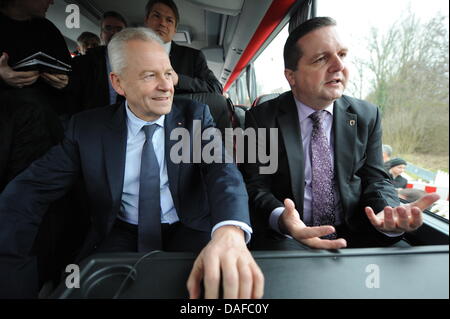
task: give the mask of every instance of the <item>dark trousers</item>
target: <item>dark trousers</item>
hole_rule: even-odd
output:
[[[209,242],[211,234],[209,232],[205,232],[194,230],[183,225],[180,221],[173,224],[161,224],[161,228],[163,251],[181,252],[185,251],[198,253]],[[130,224],[117,219],[110,233],[104,241],[99,246],[95,251],[95,253],[117,252],[137,252],[138,230],[137,225]]]

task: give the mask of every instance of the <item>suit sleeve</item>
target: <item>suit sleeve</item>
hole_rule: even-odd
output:
[[[41,221],[50,203],[62,197],[76,180],[80,171],[80,162],[77,144],[74,140],[74,131],[75,121],[72,119],[65,139],[58,145],[53,147],[41,158],[34,162],[8,185],[0,196],[0,265],[5,258],[25,259],[30,252]]]
[[[234,163],[227,163],[225,160],[228,154],[226,154],[220,136],[215,138],[202,141],[202,151],[205,147],[217,149],[222,149],[222,154],[220,161],[209,163],[204,163],[204,157],[202,160],[202,170],[206,186],[208,199],[212,216],[212,224],[213,226],[223,221],[232,220],[242,222],[250,226],[250,221],[248,207],[248,197],[244,182],[241,174]],[[205,106],[203,114],[203,133],[206,130],[220,134],[218,130],[214,128],[214,122],[210,113],[209,108]],[[229,156],[228,161],[233,160]]]
[[[364,164],[355,174],[361,177],[362,187],[362,193],[360,199],[361,207],[370,206],[377,213],[387,206],[395,207],[400,205],[398,195],[390,179],[383,166],[382,153],[382,139],[381,116],[379,109],[376,107],[376,115],[374,118],[372,128],[369,133],[366,150],[366,160]]]
[[[223,88],[219,81],[217,80],[212,71],[208,68],[205,57],[201,51],[199,51],[195,58],[194,77],[189,76],[182,74],[178,74],[179,78],[178,84],[175,88],[178,93],[194,93],[207,92],[216,93],[222,95]]]

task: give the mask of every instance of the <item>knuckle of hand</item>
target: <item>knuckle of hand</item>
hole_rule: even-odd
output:
[[[204,279],[206,283],[207,283],[211,284],[219,282],[220,278],[221,277],[217,275],[207,274],[206,274]]]
[[[225,274],[223,280],[224,278],[224,283],[227,284],[231,284],[235,283],[239,279],[237,274],[233,273],[227,273],[229,274]]]

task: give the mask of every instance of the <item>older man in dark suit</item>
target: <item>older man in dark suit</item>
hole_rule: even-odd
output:
[[[348,78],[348,71],[345,60],[348,51],[338,34],[335,21],[330,18],[314,18],[303,23],[290,34],[284,47],[285,75],[292,90],[247,112],[245,126],[253,128],[279,128],[278,142],[279,168],[273,175],[263,175],[259,173],[260,163],[248,163],[243,167],[255,226],[261,234],[262,241],[256,241],[255,248],[284,247],[299,248],[298,243],[314,248],[336,249],[346,247],[361,247],[393,244],[401,239],[403,233],[415,230],[422,224],[421,211],[439,198],[437,194],[427,195],[411,205],[400,206],[398,196],[383,167],[381,147],[381,116],[378,108],[366,102],[343,95]],[[287,235],[298,241],[286,239]]]
[[[262,297],[263,275],[246,247],[251,235],[247,203],[248,199],[241,175],[234,164],[194,162],[189,154],[180,164],[174,161],[171,149],[178,142],[170,136],[174,130],[188,132],[193,139],[188,138],[188,153],[193,156],[196,122],[202,131],[213,127],[213,121],[207,106],[187,99],[173,100],[173,69],[158,36],[147,28],[130,29],[118,33],[107,46],[112,69],[111,80],[115,90],[126,98],[126,102],[97,109],[75,115],[69,124],[65,140],[46,154],[7,186],[0,200],[0,275],[0,294],[8,296],[8,289],[17,289],[16,294],[23,294],[21,267],[30,267],[28,255],[39,224],[48,204],[62,196],[81,175],[87,193],[92,225],[80,253],[80,259],[94,252],[147,251],[158,250],[199,252],[187,284],[190,296],[195,298],[200,296],[200,283],[203,278],[206,298],[218,298],[220,278],[226,278],[223,283],[224,298],[240,298]],[[201,140],[201,147],[214,142]]]

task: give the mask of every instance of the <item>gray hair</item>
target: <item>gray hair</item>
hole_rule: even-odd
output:
[[[150,42],[156,42],[162,46],[163,42],[157,34],[152,30],[148,28],[142,27],[137,28],[126,28],[113,36],[108,46],[108,55],[111,67],[112,72],[120,74],[125,66],[127,62],[125,50],[125,44],[130,41],[135,40],[140,40]]]
[[[385,153],[390,157],[392,154],[393,150],[391,146],[386,144],[384,144],[383,143],[382,148],[383,153]]]

